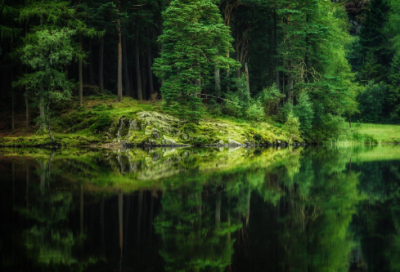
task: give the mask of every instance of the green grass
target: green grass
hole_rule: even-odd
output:
[[[400,125],[391,125],[371,124],[362,124],[358,126],[356,124],[352,130],[355,132],[359,133],[361,135],[367,135],[369,136],[378,143],[381,144],[385,144],[400,143]],[[365,143],[368,143],[368,139],[367,142]]]

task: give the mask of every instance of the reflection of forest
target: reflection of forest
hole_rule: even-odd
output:
[[[0,188],[3,222],[0,227],[1,234],[0,249],[4,267],[23,270],[28,267],[33,271],[44,269],[78,271],[283,271],[345,271],[369,267],[369,271],[395,271],[400,267],[396,255],[399,251],[399,210],[397,206],[399,195],[398,185],[400,178],[398,164],[392,161],[374,162],[369,155],[367,162],[363,162],[363,150],[345,149],[309,149],[261,150],[247,149],[227,150],[131,150],[124,152],[60,153],[47,151],[31,156],[0,157],[0,170],[4,175]]]

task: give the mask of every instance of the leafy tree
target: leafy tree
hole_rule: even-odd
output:
[[[35,100],[40,102],[41,111],[40,122],[42,129],[46,126],[51,139],[54,143],[55,141],[50,128],[50,114],[54,104],[64,100],[68,100],[72,94],[70,92],[71,84],[66,78],[65,67],[72,61],[74,49],[72,45],[71,36],[75,34],[74,30],[65,28],[60,30],[40,30],[31,35],[26,38],[27,42],[22,51],[21,61],[33,71],[33,73],[26,74],[15,83],[15,85],[26,86],[30,91],[32,96],[34,95]]]
[[[174,0],[163,14],[163,33],[159,38],[159,42],[163,44],[163,49],[160,58],[156,59],[153,69],[155,73],[159,78],[165,80],[161,90],[163,97],[168,105],[176,108],[190,120],[194,121],[198,121],[202,114],[201,99],[199,96],[201,94],[202,86],[209,81],[212,73],[209,68],[217,65],[222,68],[235,67],[236,63],[231,59],[227,58],[227,50],[232,50],[230,43],[232,39],[229,33],[229,27],[225,26],[216,5],[210,0]]]

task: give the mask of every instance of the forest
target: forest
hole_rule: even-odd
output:
[[[400,33],[397,28],[400,22],[400,2],[395,0],[177,0],[99,0],[95,1],[81,0],[66,1],[48,0],[0,0],[0,98],[1,122],[11,131],[15,130],[17,114],[24,114],[23,126],[31,127],[40,132],[46,131],[52,137],[51,126],[57,127],[57,115],[68,110],[80,111],[91,97],[105,97],[120,102],[129,98],[147,104],[158,103],[160,109],[189,122],[197,123],[206,117],[239,119],[245,122],[268,122],[312,141],[318,139],[335,139],[354,123],[400,124]],[[91,126],[106,127],[113,121],[101,115]]]

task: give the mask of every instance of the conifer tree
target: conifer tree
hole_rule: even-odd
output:
[[[232,39],[229,32],[229,27],[225,26],[216,5],[210,0],[174,0],[164,13],[163,34],[159,38],[159,42],[163,43],[163,50],[160,58],[156,59],[153,69],[158,77],[165,80],[161,90],[163,97],[168,104],[179,109],[188,118],[193,121],[199,120],[201,113],[201,99],[199,96],[202,90],[202,86],[210,80],[211,74],[213,74],[212,68],[217,64],[220,68],[235,67],[237,62],[226,57],[229,49],[232,51],[230,43]]]
[[[361,52],[364,60],[364,66],[361,72],[360,78],[364,81],[374,80],[377,82],[382,80],[387,82],[387,76],[389,72],[389,67],[391,56],[388,40],[384,30],[388,17],[389,7],[385,0],[372,0],[369,5],[365,24],[361,30],[360,37]]]

